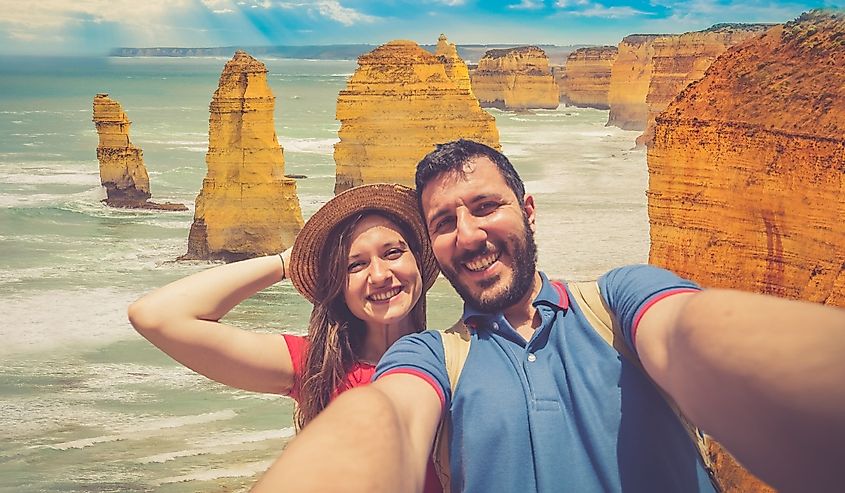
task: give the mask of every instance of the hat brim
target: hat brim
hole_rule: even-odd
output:
[[[401,185],[380,183],[353,187],[335,196],[311,216],[295,239],[288,268],[286,274],[300,293],[312,303],[318,303],[319,265],[326,260],[320,258],[323,247],[326,243],[329,235],[336,226],[348,218],[361,213],[371,212],[382,212],[405,223],[422,251],[414,253],[420,266],[424,293],[433,285],[439,273],[439,269],[432,251],[429,238],[420,216],[414,189]]]

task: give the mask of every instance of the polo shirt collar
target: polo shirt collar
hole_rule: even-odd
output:
[[[538,294],[532,303],[535,308],[542,304],[557,309],[567,310],[569,306],[569,297],[562,283],[549,281],[548,277],[543,272],[539,272],[542,282],[541,288]],[[485,312],[477,309],[465,303],[462,318],[467,325],[472,328],[480,321],[493,319],[497,319],[503,316],[501,312]]]

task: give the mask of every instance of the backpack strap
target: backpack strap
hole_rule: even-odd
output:
[[[653,381],[643,367],[639,359],[632,352],[625,341],[620,325],[607,306],[596,281],[586,281],[582,282],[568,282],[567,285],[574,301],[578,304],[592,328],[611,346],[627,360],[641,371],[652,383],[679,419],[693,442],[713,485],[717,492],[722,491],[721,485],[717,479],[713,462],[709,450],[710,439],[699,430],[693,423],[689,421],[671,397]]]
[[[458,320],[452,327],[441,333],[441,338],[444,348],[445,364],[450,383],[451,391],[453,396],[470,348],[470,334],[462,320]],[[432,453],[432,459],[444,493],[450,493],[451,483],[449,448],[451,429],[450,413],[444,409],[440,424],[436,433]]]

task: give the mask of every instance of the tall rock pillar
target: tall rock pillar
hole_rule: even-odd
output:
[[[282,251],[291,245],[303,222],[294,180],[285,177],[283,151],[276,136],[274,125],[274,98],[267,82],[265,65],[241,50],[225,66],[210,105],[209,132],[209,148],[206,159],[208,171],[197,199],[194,221],[190,230],[187,253],[181,259],[219,259],[230,261]]]
[[[106,190],[107,197],[103,202],[113,207],[170,210],[183,211],[188,209],[184,205],[169,203],[159,204],[148,201],[151,196],[148,172],[144,164],[142,150],[131,143],[129,136],[131,123],[118,102],[110,98],[104,93],[98,93],[93,100],[93,119],[99,138],[97,150],[101,183]]]

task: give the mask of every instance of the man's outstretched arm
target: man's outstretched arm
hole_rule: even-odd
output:
[[[782,491],[833,491],[841,488],[845,475],[842,461],[845,456],[845,309],[730,290],[707,290],[699,293],[674,295],[657,302],[644,313],[637,330],[636,346],[644,366],[652,378],[673,397],[688,418],[721,443],[755,474]]]
[[[383,376],[373,384],[349,390],[338,397],[292,441],[251,491],[258,493],[288,491],[300,493],[313,492],[409,493],[422,491],[427,463],[442,407],[440,398],[432,386],[417,376],[399,373]]]

